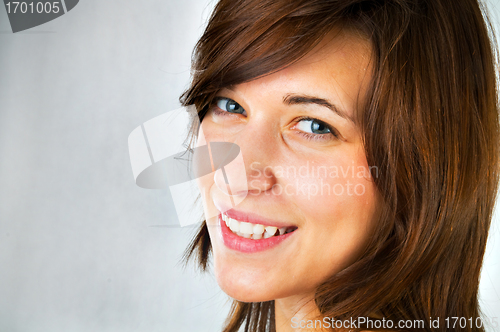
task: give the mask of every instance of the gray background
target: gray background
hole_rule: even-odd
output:
[[[83,0],[71,11],[56,20],[21,33],[12,34],[4,7],[0,8],[0,332],[73,331],[219,331],[228,310],[227,297],[218,289],[212,274],[200,275],[192,265],[185,269],[178,262],[195,229],[176,227],[168,190],[143,190],[134,184],[128,156],[127,137],[134,128],[150,118],[179,107],[178,97],[188,84],[191,51],[214,4],[206,0],[163,1]],[[486,315],[500,317],[500,222],[497,213],[492,230],[481,282],[481,299]],[[493,3],[493,22],[499,23],[500,7]]]

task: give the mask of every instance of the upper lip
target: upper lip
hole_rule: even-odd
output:
[[[297,226],[287,223],[286,224],[282,222],[266,218],[253,213],[239,211],[234,209],[230,209],[222,213],[233,219],[240,221],[247,222],[254,224],[260,224],[266,226],[274,226],[279,228],[286,227],[295,227]]]

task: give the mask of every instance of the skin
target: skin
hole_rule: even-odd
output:
[[[238,166],[230,164],[224,168],[229,179],[235,179],[231,188],[235,197],[246,197],[235,207],[238,211],[250,213],[298,227],[291,236],[274,248],[254,253],[243,253],[228,248],[223,244],[217,217],[207,218],[213,251],[215,275],[219,285],[228,295],[240,301],[251,302],[275,300],[277,331],[298,331],[291,328],[291,318],[312,319],[319,315],[313,301],[315,289],[330,276],[346,268],[358,259],[376,226],[374,221],[379,199],[373,181],[369,175],[360,129],[352,120],[356,110],[365,100],[366,90],[372,74],[370,42],[357,35],[342,31],[329,36],[307,55],[295,64],[270,75],[220,91],[218,96],[234,100],[245,110],[245,114],[231,113],[214,106],[201,123],[204,137],[199,139],[198,146],[213,141],[234,142],[240,146],[246,171],[244,182],[238,175]],[[230,206],[230,198],[225,190],[221,171],[199,180],[206,216],[213,216],[219,213],[218,207]],[[288,105],[283,100],[297,95],[322,98],[335,105],[341,115],[322,105],[312,103]],[[307,115],[328,124],[338,134],[312,134],[310,120],[300,120]],[[338,169],[337,175],[330,172],[301,176],[282,171],[288,166],[318,170],[323,166],[328,170]],[[323,193],[314,190],[314,186],[324,189]],[[302,186],[309,186],[310,190],[301,191]]]

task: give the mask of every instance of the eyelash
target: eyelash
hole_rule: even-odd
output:
[[[215,114],[219,116],[225,116],[232,115],[235,113],[231,113],[226,111],[221,110],[217,105],[217,103],[218,99],[213,102],[214,103],[210,106],[210,110]]]
[[[331,126],[323,121],[322,121],[318,119],[306,116],[302,117],[297,118],[294,123],[298,123],[302,121],[314,121],[323,125],[331,132],[328,134],[317,134],[304,132],[299,130],[299,134],[303,136],[307,139],[315,141],[328,141],[334,139],[339,139],[339,136],[336,130]]]
[[[335,129],[331,126],[325,122],[318,119],[306,116],[298,118],[294,120],[295,124],[296,124],[302,121],[314,121],[319,123],[327,127],[330,132],[329,134],[317,134],[309,133],[299,130],[298,129],[298,134],[311,141],[328,141],[334,139],[340,139],[339,135]],[[233,101],[232,99],[224,97],[216,97],[212,103],[210,108],[213,113],[218,116],[224,116],[241,115],[237,113],[233,113],[220,109],[217,105],[218,101],[225,99]]]

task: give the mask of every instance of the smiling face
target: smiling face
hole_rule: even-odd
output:
[[[232,163],[213,175],[201,178],[198,182],[204,202],[206,216],[217,216],[206,219],[213,248],[215,274],[220,287],[230,296],[243,302],[257,302],[296,296],[312,296],[318,285],[354,262],[364,249],[376,225],[374,220],[378,199],[363,148],[361,131],[353,121],[356,108],[362,105],[371,76],[371,43],[347,32],[341,32],[323,42],[305,57],[291,66],[270,75],[220,91],[216,100],[202,122],[202,128],[206,141],[200,138],[199,145],[209,142],[232,142],[240,146],[246,172],[242,182],[241,170]],[[245,199],[228,211],[236,197],[246,195]],[[231,185],[231,197],[225,187],[227,180]]]

